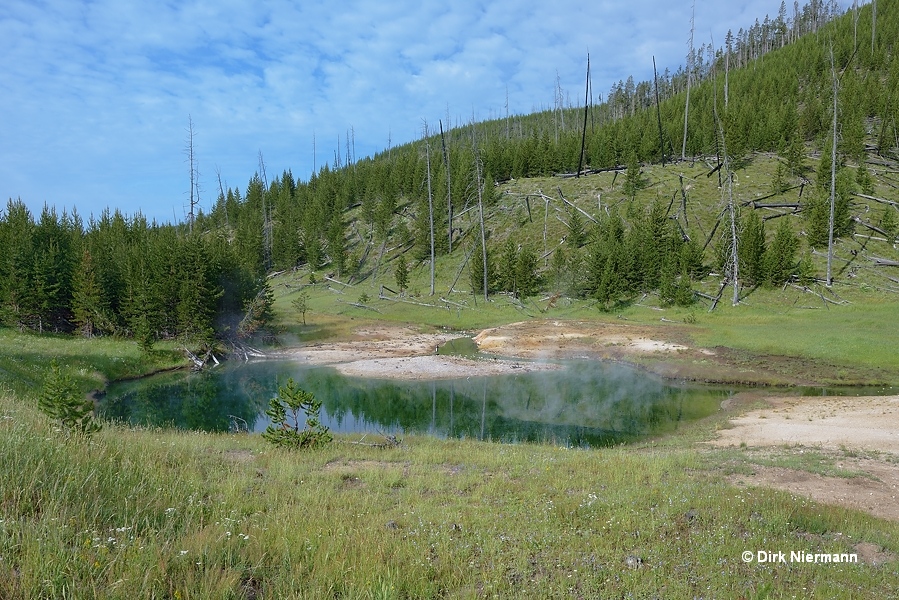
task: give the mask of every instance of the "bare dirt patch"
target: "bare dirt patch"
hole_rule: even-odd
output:
[[[899,455],[899,396],[849,397],[832,396],[826,397],[770,398],[771,407],[753,411],[731,420],[732,428],[720,431],[717,440],[710,443],[717,445],[739,445],[744,443],[748,446],[817,445],[827,448],[845,448],[866,451],[875,450]]]
[[[806,497],[822,503],[839,505],[863,511],[879,517],[899,521],[899,468],[875,461],[866,460],[858,461],[848,460],[840,466],[850,467],[868,473],[870,477],[861,476],[848,478],[828,477],[795,469],[754,465],[752,475],[731,475],[727,480],[734,485],[749,485],[775,488]]]
[[[692,351],[687,344],[670,339],[678,333],[650,326],[574,321],[533,320],[487,329],[478,334],[474,339],[482,351],[508,356],[535,358],[602,358],[619,359],[629,356],[639,356],[648,354],[667,355],[674,353]]]
[[[752,475],[732,475],[727,479],[737,485],[755,485],[775,488],[812,498],[817,501],[858,509],[883,518],[899,520],[899,396],[876,397],[820,397],[772,398],[768,408],[751,411],[731,421],[733,427],[719,432],[717,439],[708,443],[719,446],[786,447],[786,452],[803,452],[805,448],[813,448],[826,453],[841,454],[845,457],[835,467],[863,473],[856,477],[831,477],[796,469],[754,465]],[[852,455],[873,456],[877,458],[857,458]]]
[[[313,365],[331,365],[344,375],[385,379],[425,380],[458,378],[526,372],[559,368],[551,364],[502,359],[472,359],[450,356],[440,356],[436,354],[438,346],[461,335],[453,333],[422,333],[410,327],[384,325],[361,328],[355,331],[351,340],[343,341],[316,343],[282,352],[281,356]]]

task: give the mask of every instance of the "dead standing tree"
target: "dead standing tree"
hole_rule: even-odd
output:
[[[660,108],[660,104],[658,80],[655,57],[653,56],[654,81],[656,108],[658,124],[660,145],[660,149],[662,166],[665,167],[665,149],[663,131]],[[588,58],[588,74],[589,72],[589,56]],[[586,122],[585,124],[585,131],[586,129]]]
[[[258,153],[259,166],[263,184],[262,197],[263,234],[264,248],[263,250],[264,268],[267,273],[271,269],[272,257],[272,228],[271,209],[267,204],[267,198],[269,191],[264,161],[262,153],[260,149]]]
[[[195,133],[191,117],[189,114],[187,144],[185,150],[189,167],[190,184],[188,220],[189,230],[192,234],[196,215],[196,210],[200,200],[199,195],[200,191],[198,178],[199,178],[198,164],[194,149],[194,141]]]
[[[724,179],[722,183],[722,195],[725,206],[724,212],[728,212],[730,219],[730,242],[725,263],[725,275],[717,296],[711,306],[709,312],[715,308],[728,282],[733,284],[733,298],[732,303],[735,307],[739,302],[739,269],[738,238],[736,208],[733,196],[733,174],[730,167],[729,157],[727,152],[725,132],[717,111],[717,90],[713,104],[714,116],[717,130],[716,134],[721,155],[721,161],[716,169],[720,169],[724,175]]]
[[[430,160],[429,132],[426,120],[423,125],[423,136],[425,140],[425,147],[427,175],[429,221],[430,264],[430,294],[432,297],[435,293],[435,250],[434,227],[434,212]]]
[[[691,30],[689,44],[689,51],[687,59],[686,105],[685,103],[684,130],[681,160],[686,160],[686,151],[688,124],[688,119],[690,94],[694,56],[694,43],[695,21],[695,0],[692,5],[691,22]]]
[[[451,166],[443,128],[442,125],[442,120],[439,120],[442,148],[445,167],[446,171],[447,191],[448,226],[448,252],[452,254],[453,215],[453,210],[451,196]]]
[[[836,175],[837,149],[837,106],[838,84],[834,62],[833,47],[831,42],[830,53],[831,68],[832,74],[833,98],[832,142],[831,180],[830,185],[829,219],[828,224],[828,248],[826,282],[827,287],[832,287],[833,238],[834,234]]]
[[[580,156],[576,177],[579,178],[585,162],[585,146],[589,104],[590,82],[590,58],[588,52],[587,59],[587,68],[585,90],[585,98],[584,119],[582,133],[582,138]]]
[[[488,301],[488,263],[486,245],[486,238],[484,220],[483,193],[483,185],[481,171],[481,161],[480,156],[476,153],[475,158],[479,214],[480,224],[480,237],[482,253],[484,301]]]

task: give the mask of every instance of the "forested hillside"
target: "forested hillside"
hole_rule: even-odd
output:
[[[690,304],[700,295],[719,296],[726,283],[754,286],[823,279],[821,252],[830,245],[830,199],[834,204],[833,235],[838,244],[858,231],[884,261],[894,260],[899,221],[896,192],[899,169],[899,62],[893,40],[899,39],[899,11],[868,5],[841,15],[835,3],[815,0],[789,15],[784,2],[777,17],[728,34],[723,48],[701,45],[674,75],[666,70],[652,82],[618,82],[601,103],[563,107],[561,90],[553,110],[469,124],[427,123],[419,140],[358,161],[348,152],[302,182],[288,171],[269,182],[263,165],[244,190],[223,188],[214,206],[188,223],[161,225],[114,211],[87,220],[48,208],[36,217],[19,201],[10,200],[0,219],[0,318],[4,324],[33,330],[133,336],[148,348],[156,339],[183,337],[204,342],[252,335],[268,318],[272,297],[265,276],[275,271],[300,268],[345,281],[372,281],[403,289],[407,270],[443,261],[455,277],[454,290],[485,294],[503,290],[520,298],[544,292],[596,299],[604,309],[654,291],[662,304]],[[555,177],[540,189],[523,189],[521,179]],[[832,159],[834,89],[836,93],[837,159]],[[701,283],[712,271],[724,277]]]

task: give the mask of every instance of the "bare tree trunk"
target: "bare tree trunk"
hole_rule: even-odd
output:
[[[685,161],[686,155],[686,149],[688,125],[688,118],[690,94],[691,83],[693,67],[693,51],[695,24],[695,0],[692,5],[691,26],[691,30],[689,46],[689,51],[687,63],[687,78],[686,99],[684,123],[684,131],[682,147],[682,154],[681,159]]]
[[[430,294],[432,297],[435,293],[435,251],[434,228],[434,214],[430,162],[430,153],[427,124],[425,122],[424,131],[426,146],[427,182],[428,188],[429,222],[430,250]]]
[[[725,69],[724,92],[724,102],[725,110],[727,110],[728,104],[729,78],[729,67],[730,47],[728,46],[726,50],[725,59]]]
[[[445,139],[444,131],[442,127],[442,121],[439,121],[443,154],[446,171],[447,187],[448,228],[448,252],[452,254],[453,213],[451,195],[451,166]]]
[[[271,212],[267,204],[268,185],[265,167],[262,153],[260,149],[258,153],[260,172],[264,186],[262,196],[263,228],[263,240],[264,244],[263,253],[263,258],[264,268],[267,273],[271,269],[272,255],[272,223],[270,214]]]
[[[230,228],[229,217],[228,212],[225,192],[223,186],[220,169],[216,165],[216,173],[221,196],[224,209],[226,227]]]
[[[732,305],[736,306],[739,302],[739,266],[736,209],[733,196],[733,176],[731,172],[724,131],[719,118],[717,108],[717,89],[713,106],[714,116],[718,132],[717,136],[720,141],[721,162],[720,166],[725,176],[724,188],[721,192],[726,195],[726,210],[730,215],[731,243],[727,272],[720,291],[719,298],[729,278],[733,285],[733,294]],[[717,299],[710,310],[711,312],[717,304]]]
[[[199,203],[199,195],[198,172],[197,162],[194,150],[194,130],[191,116],[189,115],[188,135],[186,151],[188,157],[190,181],[188,221],[189,228],[189,232],[192,233],[196,214],[196,208]]]
[[[830,52],[833,86],[833,124],[831,178],[828,235],[828,250],[826,284],[828,287],[832,287],[832,271],[833,249],[834,224],[835,212],[835,184],[837,149],[837,100],[838,86],[834,63],[833,48],[831,42]]]
[[[488,299],[488,272],[485,229],[484,220],[484,211],[483,206],[481,168],[480,158],[476,154],[475,159],[476,165],[477,183],[481,241],[483,269],[483,289],[485,302]]]
[[[653,55],[654,82],[655,86],[655,95],[660,143],[660,147],[662,166],[665,167],[665,155],[664,140],[661,117],[660,108],[659,90],[655,57]],[[586,119],[585,121],[585,128],[586,126]],[[589,74],[589,67],[588,72]]]
[[[875,41],[876,19],[876,4],[877,6],[876,0],[872,0],[872,36],[871,41],[872,55],[875,50]]]
[[[731,258],[732,264],[731,269],[733,280],[733,296],[732,305],[735,306],[739,303],[739,271],[738,244],[736,220],[736,212],[733,197],[733,175],[729,170],[729,163],[726,153],[725,155],[728,201],[731,223],[731,235],[732,239],[731,252]]]
[[[582,134],[582,142],[579,163],[576,176],[578,179],[584,164],[586,131],[587,127],[589,92],[590,70],[590,63],[589,52],[587,58],[587,70],[585,88],[585,99],[584,120]]]

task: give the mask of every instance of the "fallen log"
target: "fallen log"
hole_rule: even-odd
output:
[[[858,197],[869,200],[872,200],[877,202],[899,207],[899,203],[889,200],[879,198],[869,195],[858,193],[853,192],[852,195]]]
[[[767,208],[797,208],[801,206],[800,203],[758,203],[753,201],[749,203],[754,209]]]
[[[771,215],[769,215],[762,217],[762,220],[765,221],[777,218],[784,216],[795,215],[799,214],[801,211],[797,210],[783,213],[778,213]]]
[[[193,364],[196,370],[200,370],[205,366],[205,362],[188,349],[186,347],[182,349]]]
[[[469,307],[463,304],[451,301],[441,297],[438,301],[451,305],[461,308],[469,308]]]
[[[856,216],[852,216],[851,219],[855,222],[871,230],[881,234],[887,237],[891,237],[889,233],[882,229],[864,221],[860,218]]]
[[[873,261],[875,266],[884,266],[899,267],[899,261],[887,259],[876,257],[868,257]]]
[[[352,287],[352,284],[344,283],[332,278],[328,276],[325,276],[324,279],[328,281],[342,285],[346,287]]]

